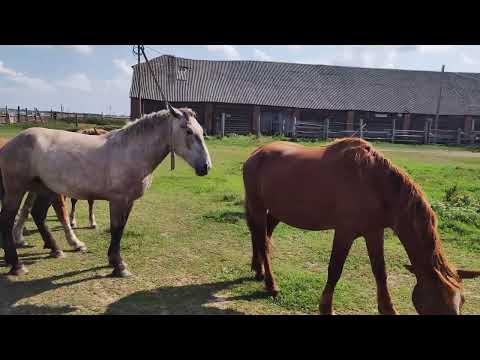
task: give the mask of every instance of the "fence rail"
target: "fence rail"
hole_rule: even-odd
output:
[[[395,121],[392,121],[391,127],[381,128],[376,125],[373,129],[369,129],[367,124],[362,121],[350,125],[355,129],[345,129],[346,122],[330,122],[327,118],[323,121],[317,122],[297,122],[295,128],[294,137],[310,139],[314,138],[321,139],[330,139],[346,137],[359,137],[368,140],[379,141],[383,141],[395,143],[426,144],[468,145],[480,144],[480,131],[472,131],[468,133],[462,129],[452,130],[432,129],[431,123],[427,122],[423,130],[408,130],[395,128]],[[389,124],[381,124],[385,126]]]
[[[41,111],[36,108],[32,109],[16,107],[18,109],[13,109],[6,107],[0,110],[0,123],[7,124],[29,122],[47,123],[51,121],[60,120],[64,120],[78,123],[79,121],[92,120],[101,120],[107,122],[125,122],[130,118],[127,116],[109,115],[90,113],[62,112],[64,111]]]

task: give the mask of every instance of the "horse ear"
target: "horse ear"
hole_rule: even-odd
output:
[[[405,264],[404,267],[413,274],[415,274],[415,273],[414,269],[412,265],[409,265]]]
[[[177,118],[181,118],[182,117],[182,113],[177,109],[170,105],[172,104],[168,103],[168,109],[171,115]]]
[[[463,279],[469,279],[473,278],[480,277],[480,271],[464,270],[460,270],[460,268],[457,272],[460,278]]]

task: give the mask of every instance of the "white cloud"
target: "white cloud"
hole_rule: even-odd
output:
[[[92,53],[93,51],[93,46],[89,45],[66,45],[63,47],[72,49],[77,52],[84,55],[88,55]]]
[[[113,61],[114,65],[126,75],[131,76],[133,71],[132,67],[129,65],[125,59],[113,59]]]
[[[263,61],[272,61],[272,57],[270,56],[265,52],[261,50],[257,49],[253,49],[254,54],[255,58],[260,60]]]
[[[468,65],[475,65],[479,63],[479,61],[471,57],[465,53],[461,52],[463,53],[460,53],[461,58],[463,63],[467,64]]]
[[[17,71],[4,65],[2,61],[0,61],[0,75],[6,76],[8,80],[17,84],[21,86],[33,89],[40,91],[50,91],[54,90],[54,86],[53,86],[46,81],[40,78],[32,77],[28,76],[23,73]]]
[[[37,91],[47,91],[47,92],[55,90],[55,87],[46,81],[40,78],[30,77],[23,74],[18,73],[17,75],[10,78],[10,80],[14,81],[16,83]]]
[[[86,92],[91,92],[92,90],[91,82],[90,80],[85,74],[81,73],[77,73],[69,76],[63,80],[57,82],[59,86],[60,86],[76,90],[78,90]]]
[[[286,48],[290,50],[294,50],[294,51],[303,49],[305,47],[302,45],[286,45]]]
[[[2,61],[0,61],[0,75],[15,76],[17,76],[17,72],[14,70],[5,66],[4,66]]]
[[[207,50],[213,52],[218,52],[223,54],[227,59],[231,60],[235,60],[240,59],[240,55],[238,51],[234,46],[230,45],[207,45]]]
[[[454,47],[451,45],[417,45],[417,49],[422,53],[435,53],[446,52],[452,49]]]

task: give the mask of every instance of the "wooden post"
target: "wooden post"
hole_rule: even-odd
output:
[[[28,108],[25,108],[25,121],[28,122]]]
[[[18,106],[17,109],[17,122],[20,123],[20,106]]]
[[[75,121],[76,127],[78,130],[78,115],[79,114],[75,113]]]
[[[360,118],[360,138],[363,139],[363,120],[364,119]]]
[[[6,122],[10,123],[10,120],[8,111],[8,107],[6,104],[5,109],[5,115],[6,113],[5,118],[5,122],[8,123]]]
[[[457,130],[457,145],[461,145],[461,139],[462,131],[459,127]]]
[[[256,133],[257,137],[260,137],[261,135],[261,114],[260,107],[258,106],[254,106],[253,114],[253,118],[256,129]]]
[[[293,125],[292,134],[293,138],[296,138],[296,128],[297,120],[297,116],[296,112],[294,112],[293,119]]]
[[[221,117],[221,138],[223,138],[225,134],[225,113],[222,112]]]
[[[53,119],[53,109],[51,109],[50,114],[50,121],[54,120]]]
[[[354,121],[355,112],[353,111],[348,111],[347,114],[346,130],[347,130],[353,131],[354,129],[354,125],[353,127]]]
[[[329,118],[326,118],[324,121],[324,136],[325,140],[328,140],[329,132]]]
[[[60,120],[63,120],[63,105],[61,105],[61,109]]]
[[[435,144],[437,140],[438,127],[438,123],[439,113],[442,95],[443,81],[443,75],[445,67],[445,65],[442,65],[442,73],[440,83],[439,95],[438,97],[436,113],[434,126],[435,132],[435,142],[434,140]]]
[[[475,140],[475,118],[472,118],[472,130],[469,135],[470,139],[470,143],[473,144],[474,144]]]
[[[393,117],[392,122],[392,133],[391,142],[394,143],[395,141],[396,120],[395,117]]]

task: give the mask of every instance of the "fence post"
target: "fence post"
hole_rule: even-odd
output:
[[[20,122],[20,106],[18,106],[17,109],[17,122]]]
[[[461,139],[462,131],[459,127],[457,130],[457,145],[461,145]]]
[[[392,135],[391,142],[394,143],[395,141],[396,120],[394,117],[392,120]]]
[[[328,140],[329,130],[329,118],[326,118],[324,122],[324,134],[325,140]]]
[[[6,104],[5,109],[5,122],[8,123],[6,122],[10,123],[10,119],[8,111],[8,107]]]
[[[471,144],[474,144],[475,140],[475,118],[472,117],[472,127],[469,135],[470,139],[469,139]]]
[[[75,113],[75,121],[76,127],[78,130],[78,113]]]
[[[424,144],[428,144],[428,122],[426,119],[424,126]]]
[[[363,120],[361,117],[360,122],[360,138],[364,139],[363,138]]]
[[[25,108],[25,121],[28,122],[28,108]]]
[[[222,113],[221,116],[221,137],[223,138],[225,134],[225,113]]]
[[[296,130],[297,118],[295,114],[293,117],[293,130],[292,132],[293,138],[296,138]]]

